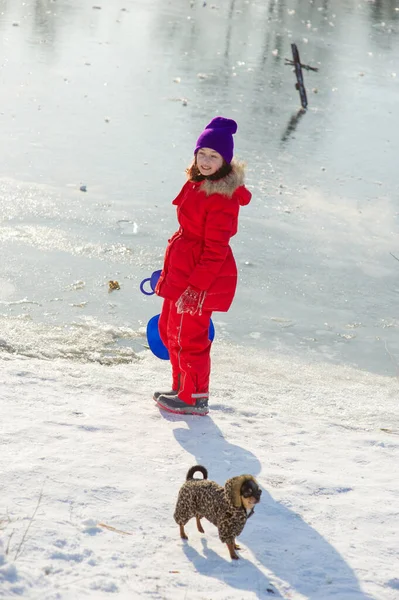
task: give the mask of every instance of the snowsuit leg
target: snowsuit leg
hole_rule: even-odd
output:
[[[209,328],[212,311],[204,311],[200,314],[191,315],[187,313],[178,314],[174,301],[165,300],[159,323],[159,329],[162,340],[168,349],[171,361],[173,378],[180,376],[179,387],[174,389],[179,389],[178,397],[188,404],[194,405],[197,397],[208,395],[211,363],[210,357],[211,343],[209,339]],[[166,344],[162,336],[165,336]]]
[[[178,390],[180,381],[179,372],[177,361],[171,359],[171,354],[170,343],[169,339],[173,337],[173,333],[172,328],[169,332],[169,319],[171,306],[174,304],[171,300],[164,299],[160,316],[158,323],[158,328],[161,340],[168,350],[170,356],[170,360],[172,368],[172,390]]]

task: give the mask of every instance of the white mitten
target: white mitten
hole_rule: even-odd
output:
[[[187,313],[194,315],[198,312],[200,316],[202,313],[202,305],[205,298],[206,292],[198,290],[189,286],[183,293],[180,297],[175,304],[178,314]]]

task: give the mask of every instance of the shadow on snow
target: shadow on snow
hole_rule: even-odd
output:
[[[332,599],[349,600],[374,600],[362,590],[355,573],[331,544],[296,513],[273,499],[269,492],[263,488],[261,503],[256,508],[255,513],[244,529],[239,540],[247,546],[265,569],[310,600]],[[193,455],[193,464],[203,464],[208,470],[210,479],[218,481],[221,485],[230,477],[243,473],[250,473],[256,477],[261,471],[261,463],[253,453],[225,439],[222,432],[210,417],[186,417],[162,413],[165,418],[176,422],[184,421],[188,428],[175,428],[173,432],[176,439],[185,451]],[[236,574],[236,563],[226,560],[208,548],[203,538],[204,555],[202,556],[186,542],[183,546],[184,552],[199,572],[207,576],[218,578],[233,587],[254,592],[259,598],[282,597],[275,588],[270,592],[271,586],[268,578],[259,568],[249,561],[241,558],[237,565],[240,570],[240,578]]]

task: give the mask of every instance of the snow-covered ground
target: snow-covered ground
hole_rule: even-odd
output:
[[[0,599],[35,600],[127,599],[210,600],[282,598],[293,600],[395,600],[399,599],[398,486],[399,411],[398,278],[398,89],[399,13],[393,2],[327,2],[323,0],[238,0],[211,2],[180,0],[117,0],[95,3],[91,0],[0,1],[1,106],[0,183]],[[248,162],[248,184],[255,198],[240,216],[240,231],[233,244],[240,275],[235,303],[227,315],[216,315],[210,416],[183,418],[160,413],[151,397],[153,390],[169,385],[169,365],[143,350],[143,328],[160,309],[160,300],[140,295],[139,282],[160,267],[166,242],[177,226],[171,202],[179,190],[199,132],[218,113],[238,119],[237,157]],[[182,542],[173,515],[177,494],[189,467],[200,462],[220,485],[234,474],[253,473],[264,489],[261,502],[240,537],[241,560],[233,561],[209,522],[202,536],[190,522],[188,542]],[[290,42],[297,42],[303,62],[320,68],[318,72],[304,72],[310,107],[301,117],[294,75],[284,60],[291,55]],[[121,291],[108,294],[108,280],[119,280]]]
[[[399,593],[398,526],[398,451],[399,447],[398,380],[336,366],[293,362],[288,356],[261,354],[215,341],[210,417],[181,417],[159,412],[148,391],[169,383],[169,363],[160,361],[146,351],[129,365],[102,366],[62,360],[48,361],[2,354],[0,368],[1,431],[0,474],[0,597],[51,600],[120,598],[199,599],[239,599],[270,598],[326,600],[395,600]],[[197,532],[193,521],[187,527],[189,540],[182,543],[173,516],[176,497],[188,468],[197,463],[207,466],[210,478],[222,483],[234,474],[251,473],[257,477],[263,489],[262,499],[240,537],[241,561],[231,561],[226,547],[219,540],[214,525],[204,522],[205,535]]]

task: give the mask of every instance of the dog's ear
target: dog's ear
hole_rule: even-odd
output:
[[[251,475],[243,475],[237,476],[232,478],[226,482],[225,487],[228,492],[230,496],[230,499],[232,503],[236,508],[240,508],[242,506],[241,495],[241,487],[245,481],[251,480],[256,482],[255,478]]]

